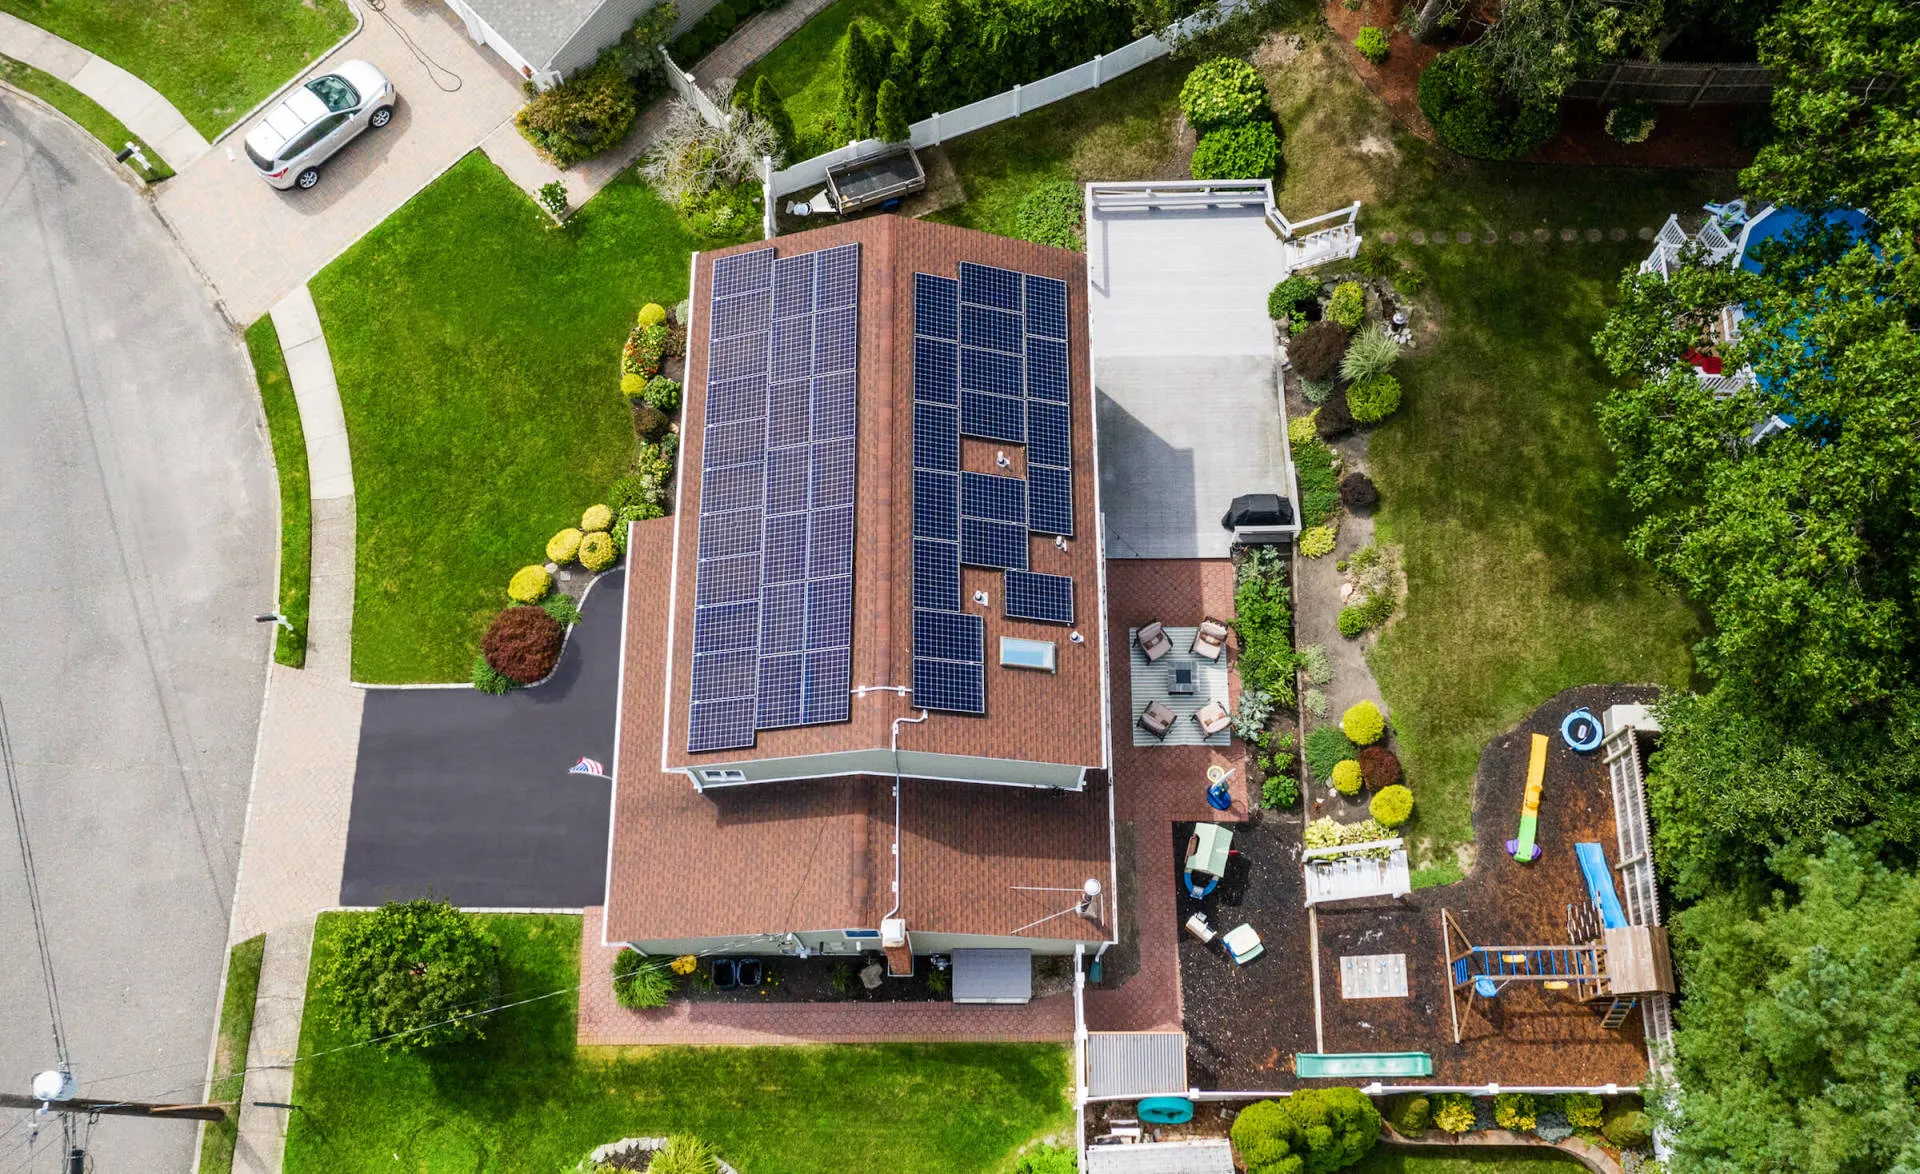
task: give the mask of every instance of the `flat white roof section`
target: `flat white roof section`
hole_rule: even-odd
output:
[[[1095,1097],[1186,1095],[1190,1088],[1186,1067],[1186,1037],[1183,1031],[1165,1032],[1089,1032],[1087,1045],[1088,1095]]]
[[[1232,1147],[1227,1138],[1179,1141],[1088,1146],[1086,1174],[1234,1174]]]

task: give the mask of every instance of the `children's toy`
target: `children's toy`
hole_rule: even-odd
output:
[[[1532,737],[1527,780],[1517,838],[1507,840],[1505,847],[1514,859],[1522,863],[1531,863],[1540,857],[1541,849],[1536,841],[1539,807],[1549,742],[1548,737],[1535,733]]]
[[[1567,714],[1562,723],[1560,730],[1562,738],[1571,749],[1583,753],[1592,751],[1600,745],[1603,735],[1601,722],[1584,706]]]
[[[1149,1097],[1138,1103],[1138,1120],[1158,1124],[1182,1124],[1192,1120],[1194,1109],[1193,1103],[1185,1097]]]
[[[1194,899],[1202,899],[1211,894],[1224,874],[1231,853],[1232,833],[1218,824],[1198,823],[1189,841],[1185,864],[1184,879],[1187,890]]]

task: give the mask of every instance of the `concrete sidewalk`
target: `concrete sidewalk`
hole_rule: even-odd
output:
[[[167,99],[140,79],[83,48],[12,15],[0,11],[0,54],[23,62],[79,90],[129,128],[178,172],[208,153],[210,144]],[[116,151],[125,144],[107,144]]]

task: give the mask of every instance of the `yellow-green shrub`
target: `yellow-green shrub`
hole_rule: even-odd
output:
[[[1316,526],[1302,532],[1299,539],[1299,547],[1301,555],[1308,558],[1319,558],[1331,553],[1335,546],[1336,534],[1331,526]]]
[[[1330,781],[1335,790],[1344,795],[1355,795],[1360,791],[1362,783],[1362,773],[1359,763],[1352,759],[1344,759],[1332,768]]]
[[[613,512],[607,504],[594,504],[584,511],[579,529],[588,533],[609,530],[613,520]]]
[[[1317,408],[1302,416],[1290,417],[1287,428],[1288,439],[1291,445],[1298,446],[1317,441],[1316,418],[1318,412]]]
[[[1359,745],[1369,745],[1381,739],[1385,729],[1385,719],[1376,705],[1369,700],[1363,700],[1346,709],[1341,720],[1341,728],[1350,740]]]
[[[1404,823],[1411,815],[1414,803],[1410,789],[1400,783],[1384,787],[1374,795],[1369,806],[1370,813],[1376,821],[1387,827],[1396,827]]]
[[[579,549],[579,558],[583,567],[590,571],[599,572],[611,566],[617,558],[617,552],[611,535],[603,530],[586,534]]]
[[[630,401],[637,401],[643,398],[649,380],[644,376],[629,371],[621,376],[621,392]]]
[[[560,531],[547,541],[545,551],[549,561],[563,565],[574,560],[577,556],[583,535],[580,529],[568,528]]]
[[[551,577],[542,565],[530,565],[522,568],[512,576],[508,589],[509,599],[519,603],[536,603],[547,594],[551,587]]]
[[[667,313],[662,305],[650,302],[644,305],[638,313],[637,324],[644,327],[657,325],[666,321]]]
[[[1475,1112],[1471,1098],[1463,1094],[1441,1094],[1435,1098],[1436,1104],[1433,1115],[1433,1124],[1449,1134],[1460,1135],[1472,1130],[1475,1123]]]

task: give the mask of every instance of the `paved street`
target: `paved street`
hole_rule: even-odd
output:
[[[604,575],[587,596],[583,615],[552,678],[539,687],[493,697],[469,689],[369,690],[365,706],[340,902],[354,906],[428,894],[465,906],[576,908],[599,902],[604,894],[610,791],[607,780],[566,772],[584,754],[612,767],[624,571]]]
[[[251,618],[273,604],[277,506],[266,438],[244,351],[162,225],[95,143],[64,122],[0,93],[0,597],[0,690],[48,919],[67,1035],[84,1096],[138,1095],[196,1084],[205,1075],[260,710],[269,633]],[[0,837],[0,1087],[21,1091],[33,1071],[55,1060],[14,835]],[[197,1131],[186,1125],[105,1118],[92,1133],[94,1170],[187,1171]],[[0,1142],[0,1169],[17,1169],[24,1129]],[[0,1134],[22,1114],[0,1109]],[[58,1169],[44,1151],[31,1171]],[[100,1077],[159,1068],[122,1081]]]

